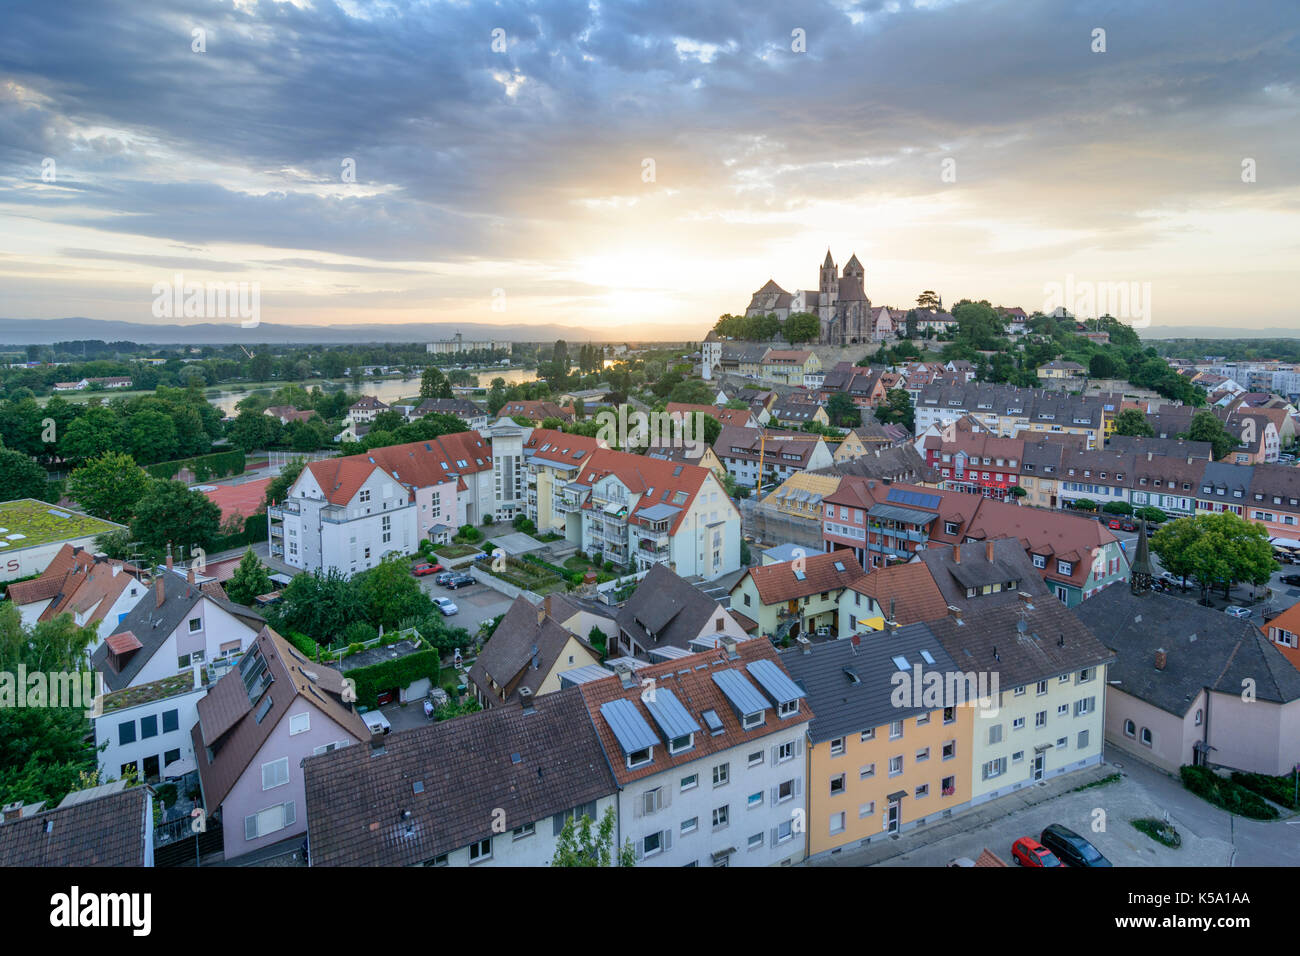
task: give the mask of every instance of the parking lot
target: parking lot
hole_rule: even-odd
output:
[[[450,624],[464,628],[474,635],[482,623],[506,612],[512,603],[512,599],[480,583],[453,590],[434,584],[434,576],[419,577],[421,587],[431,598],[448,597],[458,606],[458,613],[447,619]]]

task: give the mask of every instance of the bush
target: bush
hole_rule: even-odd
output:
[[[318,652],[318,645],[313,639],[300,632],[292,631],[288,631],[284,635],[289,642],[298,650],[310,659],[315,659]]]
[[[1181,838],[1176,829],[1170,824],[1166,823],[1162,820],[1154,818],[1141,818],[1130,821],[1135,828],[1165,846],[1178,849],[1181,845]]]
[[[1133,510],[1132,506],[1125,502],[1107,502],[1102,509],[1106,513],[1112,515],[1127,516],[1132,514]]]
[[[476,528],[468,523],[459,528],[456,536],[456,540],[471,543],[479,541],[482,537],[482,533]]]
[[[1295,781],[1293,775],[1271,776],[1248,772],[1233,772],[1230,779],[1235,783],[1273,802],[1292,809],[1300,809],[1300,805],[1295,800]]]
[[[486,527],[490,526],[494,524],[495,520],[494,516],[489,514],[484,516],[482,524]]]
[[[350,623],[343,632],[343,640],[350,645],[349,650],[354,653],[351,649],[355,647],[359,650],[363,644],[378,637],[378,631],[374,626],[364,621],[357,621]]]
[[[173,783],[165,783],[157,788],[157,796],[162,807],[169,807],[174,805],[177,799],[178,793],[178,787]]]
[[[1073,506],[1075,510],[1090,512],[1096,511],[1098,506],[1096,502],[1090,499],[1084,498],[1080,498],[1075,501]]]
[[[377,707],[377,696],[380,691],[396,688],[404,688],[416,680],[426,677],[436,684],[440,673],[439,653],[435,650],[424,650],[402,657],[346,671],[343,675],[355,682],[357,705],[372,708]]]
[[[1207,768],[1184,764],[1180,769],[1180,775],[1185,788],[1213,804],[1229,812],[1252,819],[1267,820],[1277,818],[1278,811],[1242,785],[1221,777]]]

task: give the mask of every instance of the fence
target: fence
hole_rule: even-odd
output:
[[[281,470],[296,459],[301,459],[307,462],[313,462],[338,456],[336,451],[324,450],[312,452],[272,451],[252,452],[249,457],[256,458],[267,457],[268,463],[268,471],[277,471]]]

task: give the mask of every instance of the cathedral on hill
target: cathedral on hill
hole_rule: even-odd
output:
[[[904,318],[885,308],[874,311],[865,291],[865,271],[855,254],[845,265],[842,276],[829,250],[820,269],[817,290],[801,290],[792,294],[781,288],[774,280],[770,280],[754,294],[745,312],[746,316],[774,314],[783,321],[792,314],[804,312],[817,316],[821,325],[819,344],[848,345],[882,340],[896,334]]]

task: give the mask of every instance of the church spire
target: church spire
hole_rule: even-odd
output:
[[[825,259],[823,263],[824,268],[834,268],[834,263],[829,246],[827,252]]]
[[[1143,518],[1138,521],[1138,537],[1136,553],[1130,569],[1130,584],[1131,592],[1138,597],[1151,592],[1153,577],[1146,532],[1146,522]]]

